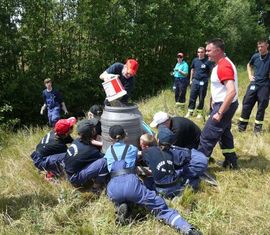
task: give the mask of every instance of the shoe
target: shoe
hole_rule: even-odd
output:
[[[253,131],[255,135],[258,135],[262,133],[262,125],[255,125],[254,127],[254,131]]]
[[[239,126],[238,127],[238,132],[245,132],[246,130],[246,128]]]
[[[57,177],[53,172],[49,171],[47,173],[46,171],[45,180],[46,180],[50,182],[56,182],[57,181]]]
[[[122,225],[126,224],[128,221],[128,217],[129,211],[127,203],[123,203],[117,208],[117,212],[116,221]]]
[[[200,179],[205,181],[207,183],[213,186],[218,186],[218,182],[216,181],[215,176],[214,176],[207,171],[206,170],[203,174],[203,175],[200,176]]]
[[[238,123],[238,131],[241,132],[245,132],[247,128],[247,125],[248,123],[240,121]]]
[[[210,156],[208,162],[209,164],[213,164],[217,161],[212,157]]]
[[[233,170],[235,170],[239,169],[237,161],[237,160],[236,156],[235,158],[224,158],[226,159],[222,162],[219,161],[219,162],[216,163],[224,168],[229,168]]]
[[[192,228],[188,230],[188,231],[182,234],[186,235],[203,235],[202,232],[201,232],[198,230],[194,228]]]
[[[202,119],[203,118],[202,114],[198,114],[196,117],[196,119]]]
[[[89,192],[91,192],[97,194],[101,194],[103,186],[102,184],[94,183],[90,189]]]
[[[188,118],[193,115],[193,113],[189,111],[188,111],[186,115],[183,117]]]

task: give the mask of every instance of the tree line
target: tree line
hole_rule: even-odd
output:
[[[42,103],[41,92],[44,88],[43,83],[44,78],[51,78],[54,82],[54,87],[58,88],[62,93],[69,110],[74,113],[82,110],[86,110],[93,104],[102,102],[105,95],[102,88],[99,76],[109,65],[117,61],[124,62],[128,58],[136,58],[140,63],[133,96],[133,101],[154,94],[166,84],[171,83],[170,72],[176,62],[176,54],[180,51],[184,53],[188,62],[195,56],[198,46],[203,46],[209,38],[220,37],[224,39],[226,44],[226,52],[236,64],[246,64],[256,48],[256,41],[260,38],[266,38],[269,32],[269,19],[270,5],[268,1],[258,0],[159,0],[63,0],[1,0],[0,5],[0,83],[1,87],[0,100],[0,122],[17,119],[23,124],[36,124],[42,122],[38,112]]]

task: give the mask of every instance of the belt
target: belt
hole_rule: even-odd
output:
[[[161,188],[168,188],[174,186],[178,184],[180,184],[184,183],[184,179],[181,177],[177,179],[176,180],[170,183],[161,183],[163,184],[157,183],[155,182],[156,187]]]
[[[111,178],[112,178],[123,175],[128,174],[136,174],[136,170],[133,168],[127,168],[123,169],[115,171],[110,172],[110,174]]]

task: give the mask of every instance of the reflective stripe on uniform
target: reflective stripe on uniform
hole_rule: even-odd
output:
[[[231,148],[233,149],[221,149],[222,151],[222,153],[234,153],[235,152],[235,148]]]
[[[242,122],[249,122],[249,119],[245,119],[241,117],[238,119]]]
[[[261,121],[255,120],[255,124],[263,124],[264,121]]]
[[[180,215],[176,215],[178,216],[174,216],[176,217],[172,220],[171,225],[174,226],[174,222],[175,223],[177,219],[181,218],[181,216]]]

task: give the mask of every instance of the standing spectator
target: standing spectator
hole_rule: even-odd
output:
[[[55,124],[60,118],[61,107],[65,114],[69,113],[68,112],[65,104],[63,101],[62,97],[59,92],[52,87],[52,82],[50,78],[48,78],[44,80],[44,84],[46,87],[47,88],[43,90],[42,95],[44,103],[42,107],[41,108],[40,113],[42,116],[46,108],[47,108],[49,124],[53,128]]]
[[[234,147],[234,140],[231,131],[231,125],[233,116],[238,106],[237,96],[238,90],[238,84],[237,73],[235,65],[231,61],[224,53],[225,49],[224,41],[218,38],[208,41],[206,49],[206,53],[211,61],[215,62],[216,64],[212,71],[211,78],[211,85],[212,105],[213,109],[201,134],[198,150],[204,153],[209,158],[217,142],[219,141],[222,152],[225,157],[225,161],[223,163],[223,167],[229,167],[235,169],[237,168],[237,158]]]
[[[196,101],[196,100],[199,95],[199,102],[197,108],[197,117],[198,119],[202,118],[203,111],[204,105],[204,100],[207,92],[208,82],[212,66],[212,64],[205,55],[205,48],[203,47],[199,47],[197,52],[198,56],[197,58],[193,59],[191,66],[190,79],[191,87],[189,103],[188,107],[188,111],[185,117],[187,118],[193,115],[195,109]]]
[[[174,68],[173,73],[174,78],[175,96],[175,100],[177,108],[179,106],[184,107],[186,99],[186,93],[187,87],[189,83],[188,78],[188,72],[189,68],[187,63],[183,60],[184,56],[184,54],[180,52],[180,53],[177,54],[177,62]]]
[[[254,129],[254,133],[258,133],[262,131],[262,127],[264,119],[265,111],[268,106],[269,102],[270,86],[270,56],[268,50],[268,44],[267,40],[261,40],[257,42],[258,53],[253,55],[247,65],[247,69],[248,75],[250,82],[243,100],[243,104],[241,116],[239,120],[238,128],[240,132],[241,132],[246,130],[250,115],[255,104],[257,101],[258,105],[256,116]]]
[[[127,104],[133,90],[134,86],[134,76],[136,75],[138,68],[139,64],[138,63],[135,59],[127,59],[126,64],[118,63],[120,62],[115,63],[108,68],[100,75],[100,79],[106,81],[107,81],[113,78],[119,78],[123,86],[127,93],[127,94],[120,98],[119,101],[122,103]],[[107,105],[109,103],[105,101]]]
[[[186,118],[182,117],[170,117],[167,113],[163,112],[159,111],[161,112],[158,112],[154,115],[153,120],[150,124],[150,126],[154,128],[155,127],[160,128],[164,126],[170,129],[176,136],[176,140],[173,144],[179,147],[192,149],[193,148],[197,149],[197,148],[199,144],[201,132],[200,128],[192,121]]]

